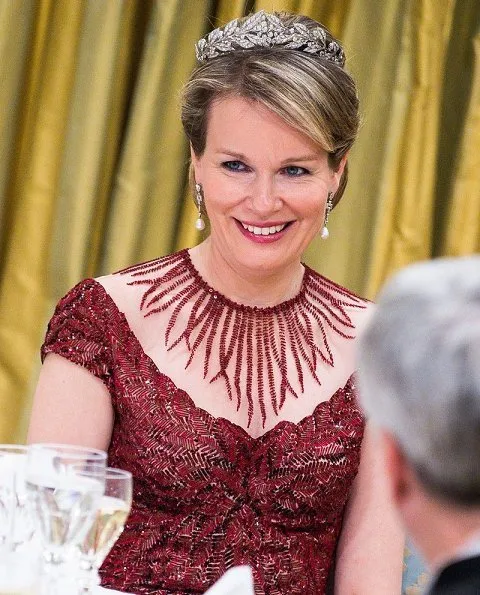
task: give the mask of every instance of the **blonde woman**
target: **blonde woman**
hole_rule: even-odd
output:
[[[347,156],[358,129],[358,103],[354,82],[344,69],[344,50],[322,25],[303,16],[260,12],[216,30],[196,45],[199,64],[185,88],[182,121],[191,146],[193,184],[200,230],[207,215],[211,232],[199,246],[95,280],[84,280],[61,300],[52,319],[42,351],[44,361],[33,409],[29,440],[71,441],[108,449],[110,464],[131,470],[135,481],[134,505],[125,530],[102,568],[103,585],[139,594],[202,593],[228,568],[239,563],[252,566],[257,594],[325,594],[330,576],[339,595],[400,593],[402,537],[385,497],[375,450],[356,401],[354,350],[357,336],[368,315],[369,303],[301,264],[302,254],[316,235],[328,238],[328,216],[343,194],[347,176]]]

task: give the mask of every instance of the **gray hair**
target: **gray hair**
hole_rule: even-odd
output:
[[[480,504],[480,256],[452,259],[440,259],[410,266],[395,276],[382,292],[375,312],[359,343],[359,382],[361,402],[368,416],[379,426],[391,432],[416,471],[420,480],[429,491],[459,504]]]

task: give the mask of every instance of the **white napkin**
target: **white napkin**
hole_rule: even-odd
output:
[[[252,571],[248,565],[230,568],[204,595],[254,595],[253,580]]]
[[[254,595],[253,580],[252,572],[249,566],[239,566],[229,569],[204,595]],[[99,586],[95,591],[95,595],[129,595],[115,590],[107,589]]]

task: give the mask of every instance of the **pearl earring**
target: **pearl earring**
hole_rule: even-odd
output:
[[[327,198],[325,214],[324,223],[323,227],[321,231],[321,239],[324,240],[328,239],[329,235],[329,231],[327,227],[329,217],[330,213],[333,208],[333,200],[334,194],[330,191]]]
[[[195,223],[195,226],[197,230],[201,231],[205,229],[205,223],[203,219],[202,213],[203,193],[203,189],[201,184],[197,183],[195,185],[195,200],[198,210],[198,217]]]

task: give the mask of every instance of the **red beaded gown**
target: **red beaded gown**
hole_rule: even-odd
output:
[[[252,566],[256,595],[324,594],[350,488],[358,469],[364,422],[356,402],[353,376],[327,400],[319,403],[312,413],[297,423],[283,421],[256,438],[235,423],[212,415],[194,403],[145,352],[118,305],[99,282],[90,278],[77,285],[60,301],[49,325],[41,357],[54,352],[83,367],[102,380],[110,392],[115,418],[109,453],[109,465],[132,471],[134,479],[134,503],[124,531],[101,569],[102,585],[137,594],[203,594],[228,568],[242,563]],[[185,342],[191,357],[199,357],[213,368],[211,375],[225,384],[225,394],[232,400],[262,400],[260,415],[265,412],[265,401],[278,411],[285,399],[297,397],[285,365],[289,349],[301,381],[304,368],[314,376],[320,360],[330,361],[325,329],[331,328],[348,338],[348,308],[364,307],[364,301],[306,267],[300,295],[277,307],[261,309],[234,304],[210,288],[197,273],[186,250],[121,272],[129,278],[131,287],[143,283],[147,289],[141,305],[148,315],[170,315],[166,341],[174,349]],[[179,328],[181,311],[189,307],[186,328]],[[244,365],[246,385],[239,383],[238,367]]]

